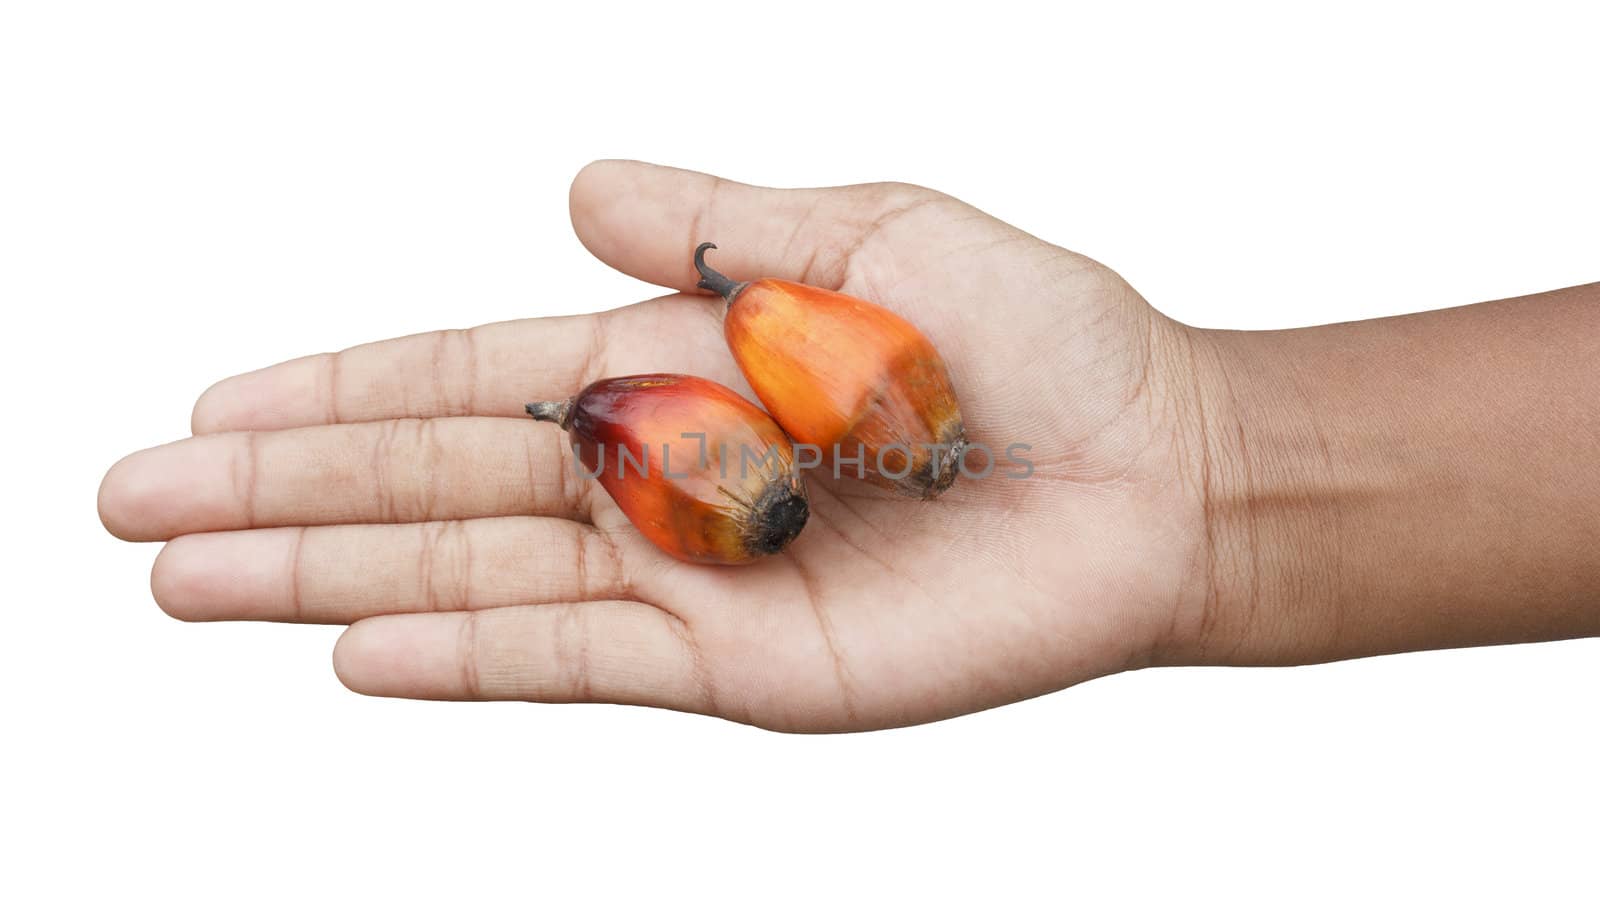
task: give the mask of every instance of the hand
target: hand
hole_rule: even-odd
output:
[[[642,163],[600,162],[585,168],[571,187],[572,222],[585,246],[613,268],[681,292],[600,314],[527,320],[404,338],[301,359],[219,382],[195,406],[192,438],[130,455],[108,472],[99,500],[105,526],[127,540],[169,540],[151,574],[155,599],[170,615],[189,620],[251,619],[350,624],[333,656],[339,678],[360,693],[423,698],[618,702],[671,707],[790,731],[860,729],[924,722],[1014,701],[1180,654],[1204,610],[1205,520],[1188,330],[1158,315],[1114,273],[931,190],[899,184],[775,191]],[[847,292],[906,315],[946,358],[971,437],[1001,455],[1012,442],[1029,445],[1030,477],[963,478],[934,503],[903,500],[857,481],[809,473],[813,518],[786,553],[740,569],[678,564],[644,541],[597,484],[575,475],[565,433],[523,416],[526,400],[565,398],[599,377],[658,370],[702,375],[750,394],[724,346],[717,299],[697,294],[690,254],[701,239],[719,243],[717,268],[738,279],[778,276]]]

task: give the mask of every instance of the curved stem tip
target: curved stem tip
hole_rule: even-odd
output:
[[[696,286],[720,294],[730,304],[746,283],[737,283],[706,264],[704,256],[707,250],[718,249],[714,243],[704,242],[697,247],[694,254],[694,264],[701,277]]]

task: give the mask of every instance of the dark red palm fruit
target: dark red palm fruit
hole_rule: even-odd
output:
[[[567,401],[529,403],[526,409],[535,419],[554,422],[569,432],[578,458],[639,530],[658,547],[681,560],[711,564],[744,564],[781,550],[798,535],[810,514],[804,484],[794,463],[792,444],[772,419],[734,391],[712,381],[686,375],[650,374],[598,380]]]
[[[836,473],[860,474],[875,484],[912,497],[932,499],[954,483],[966,441],[962,416],[943,360],[930,342],[912,324],[885,308],[842,293],[774,278],[737,283],[706,265],[703,254],[716,245],[703,242],[694,253],[701,287],[721,294],[727,303],[724,325],[726,341],[744,375],[772,417],[796,442],[816,446]],[[836,454],[844,459],[862,458],[860,468],[834,463]]]

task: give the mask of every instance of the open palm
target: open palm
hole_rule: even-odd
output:
[[[702,712],[779,729],[828,730],[908,725],[1009,702],[1159,659],[1181,619],[1201,550],[1200,507],[1182,427],[1181,328],[1157,315],[1114,273],[930,190],[899,184],[775,191],[642,163],[599,162],[582,171],[572,187],[572,220],[584,245],[610,266],[681,293],[598,314],[522,321],[409,337],[289,362],[218,383],[195,406],[193,438],[127,456],[106,477],[99,502],[106,527],[125,539],[169,540],[152,573],[157,602],[184,619],[256,619],[351,624],[334,654],[339,677],[358,692],[426,698],[628,702]],[[811,474],[812,521],[785,553],[744,568],[676,563],[637,534],[599,485],[574,473],[565,434],[522,416],[526,400],[564,398],[599,377],[659,371],[704,375],[750,395],[723,343],[718,299],[697,294],[690,254],[702,239],[719,243],[717,267],[738,280],[770,275],[841,290],[886,306],[913,321],[945,356],[971,438],[1003,459],[987,478],[964,477],[935,502],[908,501],[857,481]],[[1009,478],[1003,453],[1021,443],[1032,474]]]

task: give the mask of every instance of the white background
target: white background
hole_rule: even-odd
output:
[[[784,736],[690,715],[609,706],[451,705],[368,699],[344,691],[328,663],[338,629],[252,624],[183,625],[161,614],[146,589],[155,546],[118,543],[97,525],[94,496],[101,473],[124,452],[186,435],[191,400],[214,379],[292,356],[425,329],[609,307],[658,293],[591,260],[571,234],[565,206],[569,178],[592,157],[637,157],[780,186],[900,179],[937,187],[1118,269],[1160,309],[1194,324],[1247,328],[1312,324],[1460,304],[1600,279],[1600,77],[1593,15],[1506,4],[1501,11],[1247,7],[933,5],[725,4],[39,3],[0,6],[0,298],[5,316],[3,723],[0,904],[8,908],[333,906],[473,909],[506,905],[986,907],[1190,905],[1593,908],[1600,893],[1600,640],[1401,656],[1298,669],[1170,669],[1122,675],[1029,702],[930,726],[856,736]]]

